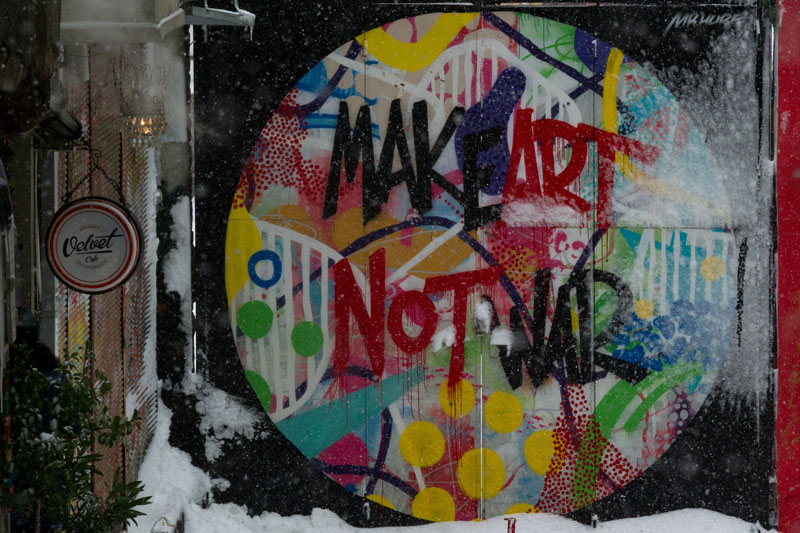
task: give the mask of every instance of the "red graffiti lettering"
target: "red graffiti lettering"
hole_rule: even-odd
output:
[[[350,263],[346,260],[341,260],[334,265],[333,272],[335,291],[334,309],[335,313],[335,345],[333,357],[334,375],[343,375],[349,359],[350,351],[350,311],[353,316],[363,337],[366,350],[376,377],[380,378],[383,372],[384,362],[384,311],[385,289],[385,250],[381,248],[369,256],[369,278],[371,315],[367,310],[363,297],[354,277]]]
[[[420,291],[406,291],[395,298],[390,306],[388,318],[387,328],[395,344],[399,348],[407,353],[413,353],[420,352],[426,348],[435,332],[438,321],[438,316],[433,302]],[[415,337],[410,336],[403,330],[403,312],[415,307],[422,313],[423,324],[422,331]]]
[[[456,330],[455,341],[452,347],[449,374],[449,381],[454,387],[463,376],[464,366],[464,345],[466,333],[467,299],[474,287],[491,285],[497,281],[500,271],[499,267],[427,278],[423,291],[406,291],[394,299],[389,310],[388,330],[397,347],[409,353],[422,351],[430,342],[435,332],[438,318],[434,304],[424,294],[439,293],[453,291],[453,322]],[[334,305],[336,338],[333,356],[334,375],[343,375],[350,357],[350,315],[352,314],[364,340],[365,347],[375,375],[381,376],[384,366],[384,301],[386,296],[385,285],[385,249],[380,249],[369,256],[369,279],[371,312],[367,311],[363,295],[355,280],[350,263],[344,259],[334,265],[333,274],[335,293]],[[409,312],[413,309],[422,313],[422,331],[415,337],[410,336],[402,329],[403,312]]]
[[[648,165],[654,163],[660,154],[660,148],[585,124],[573,126],[565,122],[551,119],[532,120],[532,109],[520,109],[516,111],[511,156],[503,194],[503,204],[540,195],[545,195],[584,214],[592,208],[589,202],[567,189],[581,174],[586,164],[587,156],[587,141],[596,142],[598,154],[597,206],[597,224],[602,227],[609,227],[612,221],[612,197],[614,181],[616,153],[621,153]],[[557,147],[556,139],[560,139],[571,148],[570,160],[561,171],[557,173],[555,162]],[[542,165],[541,186],[536,165],[535,141],[539,143]],[[525,164],[525,182],[517,182],[519,167],[524,156]]]
[[[515,113],[515,117],[511,156],[503,193],[503,203],[509,203],[514,200],[519,200],[541,195],[536,159],[535,147],[531,133],[532,109],[520,109]],[[520,162],[524,156],[525,181],[517,182]]]
[[[621,153],[648,165],[654,163],[660,155],[660,148],[596,128],[586,125],[580,124],[585,136],[597,143],[598,153],[597,224],[601,227],[609,227],[612,222],[612,204],[611,199],[614,179],[616,154]]]
[[[448,382],[453,388],[463,376],[464,362],[464,348],[467,305],[467,298],[473,288],[477,285],[491,285],[496,281],[499,275],[499,268],[489,268],[475,271],[451,274],[429,278],[425,282],[424,293],[433,293],[453,291],[454,300],[453,317],[453,322],[456,329],[456,335],[454,345],[452,346]]]
[[[581,137],[579,130],[568,123],[550,119],[542,119],[534,122],[533,127],[536,140],[540,142],[544,193],[549,196],[568,205],[577,211],[588,212],[592,204],[582,198],[567,190],[568,186],[579,177],[585,165],[587,152],[585,139]],[[560,173],[556,173],[555,166],[556,138],[562,139],[571,146],[571,155],[568,164]]]

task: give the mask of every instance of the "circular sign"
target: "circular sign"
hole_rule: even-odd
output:
[[[736,300],[738,243],[730,229],[731,209],[722,174],[707,149],[704,134],[660,80],[621,51],[572,26],[521,12],[429,14],[395,21],[353,38],[314,66],[287,95],[265,125],[244,168],[228,219],[225,275],[233,333],[246,376],[277,428],[318,468],[352,493],[428,520],[468,520],[518,511],[568,513],[616,492],[649,468],[681,435],[703,404],[729,351]]]
[[[132,214],[123,206],[107,198],[89,197],[65,205],[56,213],[48,229],[46,256],[54,273],[66,286],[83,293],[100,293],[109,291],[126,281],[137,266],[141,251],[141,232]]]

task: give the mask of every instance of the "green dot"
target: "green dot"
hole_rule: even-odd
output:
[[[295,351],[302,356],[311,357],[318,353],[322,347],[323,343],[323,336],[321,328],[314,322],[305,321],[297,324],[293,329],[291,336],[291,341]]]
[[[259,301],[252,301],[244,304],[237,310],[237,324],[239,329],[247,336],[253,339],[259,339],[268,333],[271,328],[273,320],[273,312],[267,304]]]
[[[265,412],[269,413],[271,401],[271,392],[268,384],[260,374],[250,370],[246,370],[245,373],[247,379],[257,396]]]

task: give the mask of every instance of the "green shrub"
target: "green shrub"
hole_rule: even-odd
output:
[[[101,533],[120,530],[143,514],[135,508],[149,503],[149,498],[139,496],[143,488],[139,481],[125,482],[117,468],[111,481],[99,478],[108,488],[108,496],[102,500],[94,492],[95,475],[100,474],[97,465],[103,456],[99,451],[123,441],[141,422],[137,411],[129,420],[125,416],[109,414],[106,398],[111,391],[111,383],[95,366],[95,356],[88,346],[83,350],[65,355],[55,371],[43,374],[31,364],[30,351],[24,348],[15,351],[9,364],[9,381],[7,407],[11,409],[11,440],[3,443],[2,470],[6,477],[0,496],[0,503],[18,516],[26,516],[39,532],[44,527],[68,532]]]

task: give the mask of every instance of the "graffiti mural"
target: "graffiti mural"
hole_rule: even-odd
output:
[[[723,178],[691,118],[658,80],[629,56],[573,26],[521,13],[427,14],[390,23],[356,37],[320,61],[295,86],[263,128],[243,172],[229,216],[225,276],[233,334],[247,378],[275,425],[315,466],[350,491],[391,508],[429,520],[467,520],[516,512],[570,512],[615,492],[651,466],[681,434],[702,405],[727,354],[737,309],[737,273],[747,245],[736,245]]]

